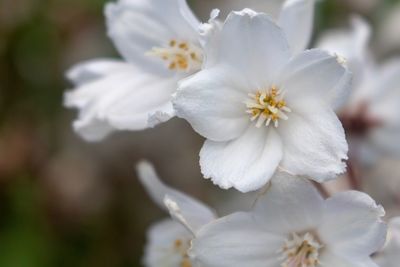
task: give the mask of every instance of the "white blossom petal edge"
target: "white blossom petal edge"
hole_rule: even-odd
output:
[[[374,259],[380,267],[396,267],[399,265],[400,259],[400,217],[395,217],[390,220],[388,226],[388,234],[387,241],[384,247],[380,252],[375,255]]]
[[[239,267],[243,266],[262,267],[274,267],[278,266],[289,267],[314,267],[318,266],[337,267],[341,266],[374,267],[378,266],[370,259],[370,255],[379,249],[385,241],[386,225],[381,221],[384,211],[382,207],[378,205],[366,194],[354,191],[340,193],[324,200],[308,180],[298,177],[291,176],[281,171],[271,182],[271,186],[259,199],[252,211],[235,213],[219,219],[205,226],[197,234],[188,253],[199,266],[218,267]]]
[[[341,91],[349,87],[349,71],[339,63],[336,57],[320,50],[309,50],[293,56],[283,31],[264,14],[247,9],[240,12],[232,12],[222,27],[213,55],[215,62],[191,77],[180,82],[178,91],[172,101],[178,116],[189,121],[193,128],[207,139],[200,153],[200,163],[203,175],[207,178],[211,178],[214,183],[225,189],[233,187],[243,192],[257,190],[267,183],[279,165],[294,174],[309,176],[320,182],[335,178],[339,174],[344,172],[348,148],[343,128],[329,103],[336,90]]]

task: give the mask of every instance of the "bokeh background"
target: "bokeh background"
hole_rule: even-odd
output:
[[[198,164],[198,153],[203,141],[185,122],[176,119],[155,129],[137,133],[117,133],[101,143],[86,143],[73,133],[71,125],[75,112],[62,107],[63,92],[71,86],[64,78],[65,70],[73,64],[86,59],[109,56],[118,57],[106,33],[103,15],[104,0],[0,0],[0,267],[130,267],[140,266],[147,226],[166,216],[150,199],[137,180],[134,168],[136,162],[144,158],[152,161],[165,181],[215,207],[222,214],[238,208],[245,208],[252,201],[252,196],[242,197],[231,191],[221,191],[202,178]],[[372,50],[380,61],[397,54],[400,50],[400,34],[393,34],[400,29],[400,0],[327,0],[317,2],[316,36],[325,29],[348,26],[349,13],[363,14],[374,27]],[[399,159],[382,159],[363,175],[363,188],[387,209],[389,214],[399,215],[400,180]],[[217,6],[223,9],[226,2],[234,2],[237,7],[245,7],[247,0],[193,0],[189,2],[200,17],[205,19],[212,7]]]

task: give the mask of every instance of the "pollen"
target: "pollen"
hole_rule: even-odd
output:
[[[202,63],[202,58],[203,56],[202,49],[196,45],[192,43],[187,41],[183,41],[172,39],[167,44],[162,47],[155,47],[147,53],[147,55],[154,56],[159,58],[165,62],[168,69],[172,71],[187,72],[192,72],[200,70]]]
[[[173,244],[173,253],[179,255],[180,257],[179,267],[192,267],[192,264],[187,252],[190,246],[190,240],[188,240],[176,239]]]
[[[293,233],[293,236],[287,240],[282,248],[279,252],[281,255],[280,260],[282,260],[281,267],[315,267],[320,266],[319,255],[319,251],[322,247],[315,237],[311,233],[307,233],[302,236],[295,233]]]
[[[287,103],[286,103],[280,90],[278,90],[276,86],[272,86],[270,89],[258,92],[254,94],[249,94],[249,99],[245,103],[247,108],[246,113],[250,114],[250,120],[256,122],[257,129],[263,125],[268,126],[272,123],[277,128],[279,125],[279,120],[287,120],[288,118],[287,113],[291,113],[291,109],[287,107]]]

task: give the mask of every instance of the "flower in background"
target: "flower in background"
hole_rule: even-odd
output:
[[[364,163],[369,163],[383,155],[400,156],[400,145],[398,141],[400,137],[400,119],[398,115],[400,111],[400,60],[396,59],[381,65],[376,65],[373,60],[371,55],[368,50],[368,45],[370,34],[370,30],[369,25],[360,18],[356,17],[352,20],[353,30],[338,30],[330,32],[324,35],[319,43],[319,47],[345,56],[347,63],[354,74],[354,82],[348,98],[337,109],[347,134],[350,146],[350,154],[361,158]]]
[[[400,257],[400,217],[395,218],[391,219],[388,225],[388,238],[385,246],[380,252],[375,255],[374,259],[380,267],[399,267]]]
[[[152,165],[146,162],[142,162],[137,165],[138,177],[155,203],[159,205],[162,209],[167,210],[167,206],[171,211],[171,215],[183,218],[184,226],[176,221],[169,219],[164,220],[152,226],[148,233],[148,242],[145,250],[144,263],[147,267],[157,267],[161,266],[172,267],[180,266],[185,267],[191,267],[192,263],[187,253],[195,233],[204,225],[216,219],[216,215],[213,210],[196,200],[182,193],[163,184],[158,177]]]
[[[380,219],[384,214],[383,208],[375,203],[368,195],[360,192],[352,191],[339,193],[325,200],[319,194],[309,181],[300,177],[295,177],[280,171],[273,180],[269,188],[258,200],[251,212],[238,212],[216,220],[201,228],[197,233],[189,253],[192,259],[201,266],[220,267],[250,266],[255,267],[275,266],[292,267],[309,267],[324,266],[328,267],[349,266],[376,266],[369,256],[380,249],[385,242],[386,226]]]
[[[68,71],[67,76],[77,87],[65,94],[65,106],[79,109],[78,119],[74,123],[75,130],[86,139],[90,141],[100,140],[115,130],[142,130],[168,120],[174,116],[171,100],[171,94],[176,90],[178,81],[199,70],[202,64],[203,56],[198,29],[200,24],[187,5],[185,0],[120,0],[115,3],[106,4],[105,12],[107,23],[108,33],[118,51],[124,60],[98,59],[79,64]]]
[[[307,175],[320,182],[334,178],[346,169],[343,160],[347,159],[347,145],[341,124],[331,107],[347,89],[351,74],[338,62],[338,58],[320,50],[311,50],[293,55],[284,32],[264,14],[247,9],[240,12],[232,12],[225,22],[219,35],[219,41],[214,49],[215,62],[206,66],[203,70],[189,78],[182,81],[173,101],[178,116],[188,120],[196,131],[207,138],[200,154],[200,163],[202,172],[206,178],[211,178],[214,183],[225,189],[233,187],[243,192],[257,190],[266,184],[279,166],[295,174]]]

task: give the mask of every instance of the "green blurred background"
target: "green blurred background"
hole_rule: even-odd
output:
[[[138,133],[119,133],[98,144],[87,144],[72,132],[71,125],[75,112],[62,108],[62,93],[70,86],[64,78],[64,71],[73,64],[85,59],[117,55],[105,33],[103,10],[104,0],[0,0],[0,267],[112,267],[139,266],[145,240],[146,227],[165,215],[149,199],[135,178],[134,163],[145,157],[154,162],[165,181],[217,207],[222,199],[229,199],[230,192],[221,192],[201,177],[198,165],[198,153],[203,140],[194,133],[187,124],[176,119],[156,129]],[[356,12],[365,15],[376,29],[384,28],[385,19],[398,1],[391,0],[379,1],[364,0],[354,1],[327,0],[318,2],[316,25],[316,33],[332,27],[347,25],[349,14]],[[386,48],[378,34],[374,40],[375,53],[381,58],[394,54],[400,46],[392,45]],[[190,1],[200,14],[207,14],[212,1]]]

